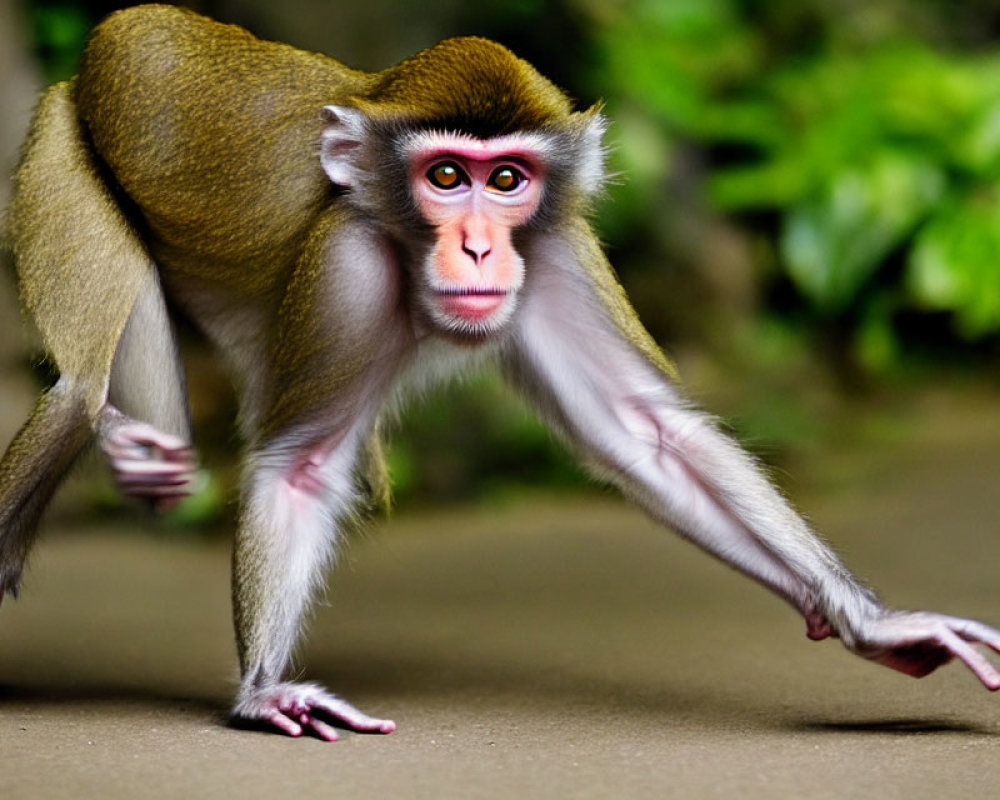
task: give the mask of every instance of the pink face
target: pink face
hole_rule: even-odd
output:
[[[442,134],[426,134],[410,153],[412,193],[423,216],[438,232],[428,265],[432,316],[447,329],[483,333],[498,327],[512,313],[516,293],[523,281],[524,263],[512,244],[512,230],[526,223],[537,209],[542,194],[544,164],[538,147],[527,137],[505,137],[486,141]]]

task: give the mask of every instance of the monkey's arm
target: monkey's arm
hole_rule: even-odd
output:
[[[247,399],[243,406],[244,422],[253,445],[247,458],[240,517],[233,554],[234,617],[241,668],[241,685],[232,716],[240,723],[265,724],[296,737],[310,730],[324,740],[336,740],[336,723],[360,731],[388,733],[396,728],[392,721],[369,716],[315,684],[284,680],[303,619],[346,525],[359,504],[358,468],[371,434],[377,412],[409,343],[409,330],[398,310],[398,272],[385,239],[374,235],[367,222],[335,208],[322,216],[311,244],[286,289],[285,305],[279,314],[272,359],[265,372],[280,390]],[[245,420],[265,420],[250,427]]]
[[[333,722],[355,730],[388,733],[395,729],[394,722],[369,716],[318,685],[283,680],[304,614],[337,538],[339,522],[352,503],[352,476],[357,433],[309,448],[290,448],[286,442],[276,441],[256,455],[246,491],[233,554],[233,589],[234,615],[241,670],[241,685],[232,719],[239,724],[271,726],[296,738],[309,729],[327,742],[339,739]]]
[[[884,607],[869,589],[863,588],[766,479],[749,456],[717,430],[709,418],[687,407],[652,352],[652,345],[616,296],[610,269],[589,231],[535,243],[531,255],[533,290],[526,293],[516,335],[505,357],[508,374],[536,404],[544,416],[569,438],[597,474],[610,478],[650,513],[708,551],[774,590],[802,612],[810,639],[838,636],[855,653],[919,678],[955,657],[961,659],[989,689],[1000,689],[1000,673],[971,644],[980,642],[1000,652],[1000,633],[976,622],[934,614],[896,611]]]

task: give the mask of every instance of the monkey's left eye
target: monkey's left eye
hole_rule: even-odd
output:
[[[488,187],[497,191],[508,193],[513,191],[520,187],[526,178],[520,171],[513,167],[509,166],[504,166],[498,168],[491,173],[488,183]]]
[[[433,167],[427,172],[426,176],[429,182],[437,188],[445,190],[455,189],[467,181],[465,174],[457,165],[451,162],[444,162]]]

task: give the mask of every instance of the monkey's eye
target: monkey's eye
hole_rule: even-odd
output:
[[[509,193],[514,191],[521,186],[526,179],[524,175],[516,168],[509,166],[502,166],[494,170],[490,176],[487,184],[489,188],[500,192]]]
[[[445,190],[451,190],[457,188],[468,181],[465,174],[457,165],[452,162],[444,162],[430,168],[426,175],[427,179],[434,187]]]

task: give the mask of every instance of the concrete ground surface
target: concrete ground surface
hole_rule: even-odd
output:
[[[346,734],[337,744],[230,729],[223,723],[236,676],[229,617],[228,545],[142,531],[143,520],[80,528],[52,518],[33,560],[21,600],[0,609],[0,794],[2,798],[558,798],[680,797],[685,798],[991,797],[1000,794],[1000,698],[980,688],[969,673],[955,664],[919,682],[863,662],[832,642],[810,643],[799,618],[779,601],[658,527],[611,496],[534,498],[446,512],[402,513],[356,540],[333,574],[328,604],[318,609],[303,656],[303,671],[370,712],[395,718],[399,730],[388,736]],[[995,397],[944,397],[924,402],[893,437],[818,455],[784,481],[793,497],[856,571],[870,579],[891,603],[965,614],[1000,625],[1000,406]]]

